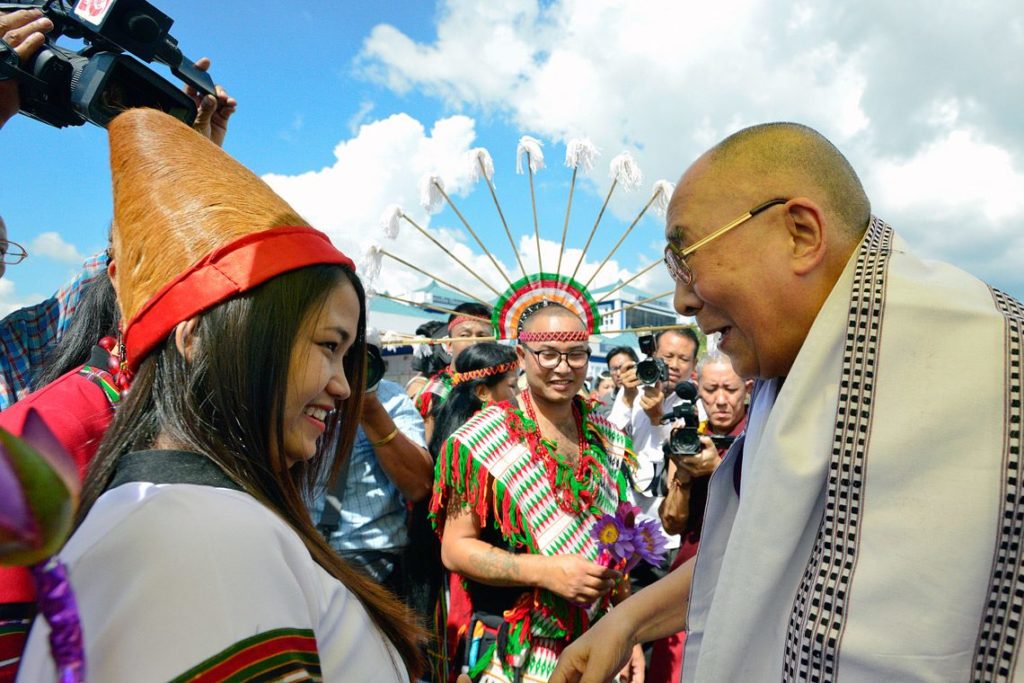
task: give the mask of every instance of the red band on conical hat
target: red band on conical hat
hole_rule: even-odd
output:
[[[228,299],[250,290],[280,274],[312,265],[335,264],[356,270],[352,260],[335,248],[326,235],[312,228],[304,226],[284,226],[247,234],[215,250],[159,289],[127,324],[124,334],[126,353],[124,361],[130,369],[137,370],[139,362],[165,338],[169,335],[176,325]]]

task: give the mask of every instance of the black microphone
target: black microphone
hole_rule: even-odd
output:
[[[673,407],[671,411],[661,416],[660,422],[663,423],[671,422],[681,418],[685,419],[689,423],[697,419],[693,403],[697,395],[697,387],[692,381],[684,381],[677,384],[673,390],[676,396],[684,402]]]
[[[683,400],[692,402],[697,397],[698,391],[696,385],[691,381],[684,381],[677,384],[674,389],[674,392],[677,397]]]

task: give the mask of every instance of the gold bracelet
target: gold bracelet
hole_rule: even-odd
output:
[[[386,436],[376,441],[372,441],[370,445],[374,448],[386,445],[395,439],[399,433],[399,430],[396,426],[393,431]]]

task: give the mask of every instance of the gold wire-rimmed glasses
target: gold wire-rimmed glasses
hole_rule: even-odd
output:
[[[18,243],[8,240],[0,240],[0,261],[6,265],[16,265],[23,261],[28,255],[24,247]]]
[[[670,242],[666,245],[664,253],[664,260],[673,280],[684,285],[689,285],[693,283],[693,273],[684,259],[700,248],[773,206],[784,204],[790,200],[783,198],[775,198],[759,205],[722,227],[712,232],[688,247],[679,250]]]

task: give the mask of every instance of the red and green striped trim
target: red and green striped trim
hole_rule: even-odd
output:
[[[430,377],[414,400],[414,405],[424,420],[432,414],[435,403],[443,403],[451,392],[453,387],[452,374],[450,369],[446,367]]]
[[[36,606],[34,602],[11,602],[0,604],[0,682],[14,681],[19,665],[21,656],[25,646],[32,621],[36,611]]]
[[[235,643],[174,679],[172,683],[240,683],[252,681],[287,681],[291,683],[322,680],[320,664],[314,632],[308,629],[282,628],[264,632]]]
[[[114,406],[120,401],[121,397],[120,391],[117,387],[113,377],[108,371],[86,364],[80,369],[79,374],[85,377],[100,387],[103,391],[111,405]]]
[[[585,323],[588,331],[592,334],[598,334],[600,318],[597,305],[585,287],[568,276],[542,272],[519,279],[503,292],[494,305],[492,315],[492,324],[499,339],[515,339],[519,331],[519,322],[525,309],[542,301],[561,304],[578,315]]]

